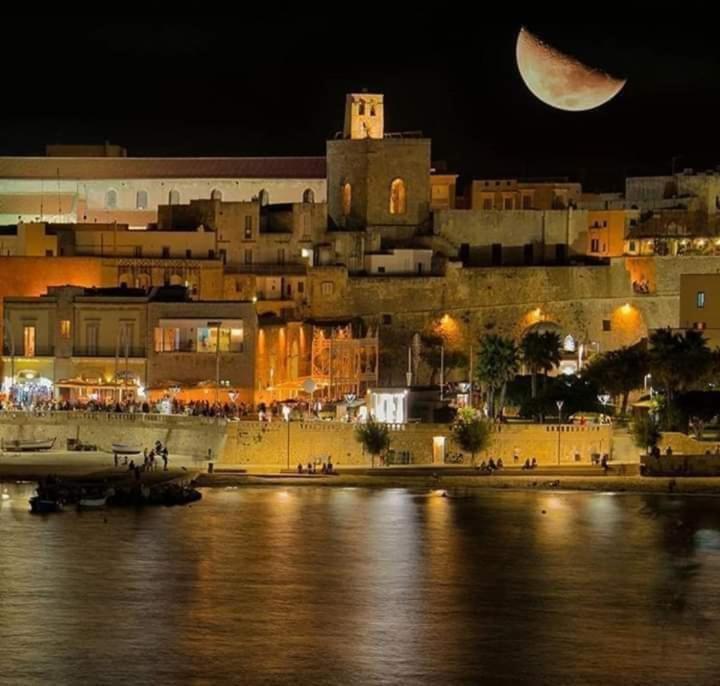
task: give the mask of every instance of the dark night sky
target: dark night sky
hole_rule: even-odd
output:
[[[720,162],[720,47],[713,24],[639,24],[535,23],[526,17],[496,24],[468,17],[454,24],[419,20],[408,26],[399,40],[392,20],[383,28],[352,28],[354,22],[301,21],[277,16],[271,21],[238,18],[179,24],[158,23],[131,24],[98,20],[92,23],[58,20],[33,28],[32,40],[24,29],[4,38],[3,106],[0,115],[0,154],[42,154],[45,142],[84,143],[110,141],[124,145],[135,155],[323,155],[325,139],[342,126],[344,93],[364,88],[385,93],[387,130],[422,130],[434,140],[434,159],[447,161],[451,169],[473,176],[573,176],[593,189],[618,187],[625,174],[670,172],[672,156],[679,156],[678,167],[711,168]],[[516,69],[514,47],[518,29],[523,23],[550,43],[592,65],[630,79],[621,95],[605,107],[588,113],[565,113],[548,107],[529,94]]]

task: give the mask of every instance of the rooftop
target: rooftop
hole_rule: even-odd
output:
[[[0,179],[55,179],[68,180],[183,178],[204,178],[311,179],[324,179],[326,175],[326,161],[324,157],[202,158],[189,158],[72,157],[0,157]]]

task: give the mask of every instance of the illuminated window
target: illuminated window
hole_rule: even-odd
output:
[[[698,309],[703,309],[705,306],[705,292],[701,291],[698,291],[696,297],[696,304]]]
[[[60,325],[60,334],[63,339],[69,339],[71,335],[71,320],[61,320]]]
[[[148,193],[144,190],[139,190],[136,195],[136,209],[147,209],[148,205]]]
[[[576,343],[574,338],[569,334],[564,340],[563,344],[563,348],[565,352],[576,352]]]
[[[350,183],[346,182],[342,187],[342,212],[344,216],[349,216],[351,212],[352,204],[352,187]]]
[[[24,357],[36,357],[36,326],[24,326],[23,329]]]
[[[218,189],[213,189],[211,193],[211,199],[213,200],[222,201],[223,197],[222,192]]]
[[[306,189],[303,194],[303,203],[309,204],[313,204],[315,201],[315,195],[313,190],[311,189]]]
[[[390,214],[395,215],[403,215],[406,211],[406,186],[404,180],[397,178],[392,181],[390,191]]]
[[[171,190],[169,193],[169,204],[172,205],[179,205],[180,203],[180,195],[179,191],[175,190]]]
[[[106,194],[105,205],[107,209],[116,209],[118,200],[117,191],[113,189],[109,189]]]

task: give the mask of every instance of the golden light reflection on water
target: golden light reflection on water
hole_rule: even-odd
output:
[[[202,504],[188,509],[128,511],[37,518],[27,515],[27,494],[0,507],[0,664],[18,683],[75,683],[79,673],[87,683],[238,683],[423,684],[485,682],[499,667],[510,682],[577,683],[576,674],[587,675],[586,683],[625,684],[629,673],[640,683],[652,683],[660,662],[668,683],[715,683],[720,657],[704,645],[720,621],[720,504],[705,504],[699,499],[668,499],[563,493],[498,493],[446,498],[427,492],[267,488],[206,492]]]

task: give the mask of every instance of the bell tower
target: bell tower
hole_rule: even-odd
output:
[[[382,94],[355,93],[347,95],[343,136],[327,142],[327,174],[328,214],[331,226],[348,230],[377,229],[388,234],[409,233],[414,227],[426,226],[430,218],[430,188],[431,142],[417,132],[401,133],[386,133],[384,129],[384,98]]]
[[[381,140],[384,136],[384,103],[382,94],[358,93],[360,94],[348,94],[346,98],[345,119],[343,137],[347,139],[360,140],[369,138]]]

